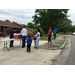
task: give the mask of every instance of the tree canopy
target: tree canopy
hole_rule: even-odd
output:
[[[9,22],[11,21],[7,19],[4,21]]]
[[[51,27],[53,31],[54,28],[60,27],[60,26],[63,22],[66,18],[67,20],[68,15],[67,14],[69,9],[36,9],[35,11],[35,15],[31,18],[33,18],[34,25],[38,27],[39,26],[43,29],[45,33],[48,32],[49,28],[50,27]]]
[[[35,27],[33,23],[29,22],[27,25],[28,29],[29,28],[35,29]]]

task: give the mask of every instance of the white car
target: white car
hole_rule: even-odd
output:
[[[73,35],[75,35],[75,32],[73,32]]]

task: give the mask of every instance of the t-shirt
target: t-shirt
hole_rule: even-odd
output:
[[[32,39],[31,38],[27,38],[27,41],[25,43],[27,42],[27,44],[31,44],[32,43]]]
[[[56,31],[58,30],[54,30],[53,32],[55,36],[56,35]]]
[[[48,36],[52,36],[52,31],[53,30],[49,29],[48,34]]]
[[[40,39],[40,31],[39,33],[38,31],[36,35],[39,34],[39,36],[37,37],[35,37]]]
[[[27,29],[25,28],[23,28],[21,32],[22,36],[27,36]]]

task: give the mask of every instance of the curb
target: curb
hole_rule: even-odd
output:
[[[67,42],[67,40],[68,38],[64,36],[65,38],[65,40],[63,44],[62,43],[62,47],[56,48],[50,48],[48,49],[44,47],[44,49],[51,50],[59,50],[64,48]]]
[[[58,61],[55,61],[51,64],[54,65],[67,65],[71,51],[71,41],[68,37],[68,42],[67,40],[66,45],[63,51],[63,48],[57,58],[53,58],[57,60]]]
[[[58,48],[60,49],[63,49],[65,46],[67,42],[68,38],[66,37],[65,36],[65,40],[62,46],[63,47]]]

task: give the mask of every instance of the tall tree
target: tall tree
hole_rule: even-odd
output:
[[[33,19],[34,24],[38,27],[40,24],[40,28],[41,26],[42,28],[46,33],[48,31],[49,27],[52,27],[53,30],[54,28],[59,26],[61,21],[61,23],[69,16],[67,14],[69,9],[36,9],[35,11],[35,15],[32,17]]]
[[[34,29],[35,27],[33,23],[29,22],[27,25],[28,28],[30,28]]]
[[[11,21],[7,19],[4,21],[9,22]]]
[[[62,20],[62,23],[60,22],[57,28],[58,32],[64,32],[65,34],[65,28],[69,26],[73,26],[72,25],[72,21],[70,19],[66,18],[63,22]],[[71,27],[71,28],[72,28],[73,27]]]

